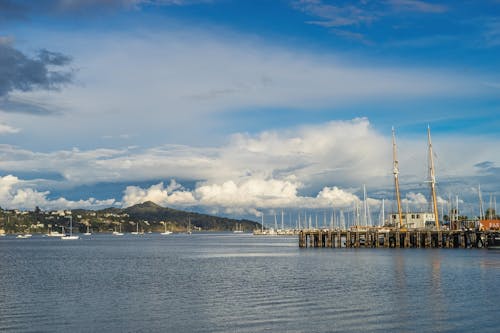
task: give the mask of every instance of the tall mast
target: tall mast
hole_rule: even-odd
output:
[[[482,197],[480,186],[480,183],[478,186],[479,208],[479,218],[480,220],[484,219],[484,211]]]
[[[363,207],[364,211],[363,222],[364,226],[367,226],[368,224],[368,220],[367,203],[367,196],[366,187],[364,183],[363,185]]]
[[[439,224],[439,214],[437,204],[436,190],[435,185],[436,185],[435,174],[433,156],[432,143],[431,141],[430,126],[428,126],[428,134],[429,154],[430,180],[431,188],[431,192],[433,204],[433,211],[435,218],[435,222],[436,228],[439,232],[440,229]]]
[[[488,212],[488,219],[491,220],[493,219],[492,209],[493,207],[493,196],[494,195],[490,194],[490,200]]]
[[[261,218],[261,230],[263,234],[264,228],[264,214],[262,211]]]
[[[402,216],[401,201],[400,197],[399,178],[399,169],[397,155],[397,150],[395,138],[395,131],[393,126],[392,130],[392,134],[393,154],[393,170],[395,186],[397,206],[398,212],[399,224],[399,228],[402,228]]]
[[[493,218],[496,219],[498,214],[497,213],[497,197],[495,196],[494,195],[493,200],[494,205],[493,208],[495,210],[493,210],[495,213],[495,215],[493,215]]]
[[[281,213],[281,229],[284,230],[284,212],[282,208]]]
[[[382,220],[380,226],[384,226],[385,222],[385,207],[384,198],[382,198]]]

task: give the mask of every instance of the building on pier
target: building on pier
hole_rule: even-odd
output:
[[[408,229],[432,229],[435,225],[435,220],[434,213],[428,212],[408,212],[401,214],[402,223],[402,227]],[[388,224],[390,226],[397,226],[399,223],[399,217],[397,213],[392,213],[394,214],[390,214]]]

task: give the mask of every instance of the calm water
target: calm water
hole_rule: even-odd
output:
[[[36,236],[31,239],[0,238],[0,331],[92,332],[237,332],[387,332],[500,332],[500,251],[477,250],[383,249],[298,249],[296,238],[270,238],[231,234],[151,235],[115,237],[108,235],[92,236],[75,241],[64,241]]]

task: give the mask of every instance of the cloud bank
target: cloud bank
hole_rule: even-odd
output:
[[[165,206],[203,210],[215,213],[256,215],[263,210],[290,209],[350,209],[361,200],[363,183],[367,186],[372,211],[378,211],[383,197],[388,208],[393,198],[392,181],[392,162],[390,138],[376,131],[365,117],[347,121],[333,121],[318,125],[307,125],[288,129],[267,131],[252,135],[245,133],[234,134],[226,144],[216,147],[199,147],[167,145],[150,148],[131,147],[120,149],[72,150],[47,153],[33,152],[6,145],[0,146],[0,169],[30,173],[60,175],[62,179],[41,177],[24,181],[14,176],[4,175],[2,185],[4,194],[0,199],[0,205],[7,207],[57,207],[101,207],[106,204],[126,207],[149,200]],[[477,183],[483,177],[489,177],[491,189],[484,185],[485,193],[499,185],[497,162],[489,153],[497,143],[467,140],[457,147],[455,139],[445,140],[439,137],[434,139],[438,177],[438,190],[442,198],[458,195],[462,198],[477,198]],[[400,177],[404,204],[411,208],[426,209],[428,202],[426,153],[427,155],[425,128],[421,138],[399,140]],[[54,200],[48,199],[50,193],[36,188],[67,188],[109,182],[134,183],[149,180],[159,180],[148,188],[135,185],[124,186],[122,198],[93,199],[73,201],[62,198]],[[464,161],[462,157],[465,151],[471,160]],[[195,185],[183,186],[183,181]],[[440,199],[440,203],[446,203],[448,199]]]
[[[410,68],[403,66],[382,66],[368,62],[356,63],[335,55],[321,54],[280,46],[272,45],[248,36],[238,36],[222,31],[201,31],[182,27],[124,35],[117,32],[85,35],[57,33],[57,40],[48,45],[52,48],[64,45],[64,52],[73,55],[73,65],[78,68],[78,83],[65,87],[63,95],[49,91],[18,91],[11,93],[9,101],[4,101],[4,111],[21,112],[23,101],[37,109],[24,108],[26,113],[35,112],[54,115],[37,121],[37,127],[47,128],[54,135],[38,137],[35,141],[38,145],[63,147],[61,137],[71,137],[71,146],[97,146],[101,137],[117,138],[113,141],[137,145],[149,145],[153,142],[171,142],[192,144],[209,140],[220,143],[231,130],[230,120],[241,114],[251,114],[265,110],[297,110],[303,119],[318,110],[329,109],[333,119],[345,106],[388,101],[399,103],[404,101],[451,96],[475,96],[488,93],[484,88],[485,79],[429,68]],[[16,118],[15,126],[29,133],[37,133],[30,118]],[[67,115],[72,117],[73,122],[68,122]]]

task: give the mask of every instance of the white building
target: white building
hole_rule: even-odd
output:
[[[425,212],[410,212],[406,213],[402,213],[402,223],[404,228],[411,229],[421,229],[426,228],[430,229],[435,227],[435,218],[433,213]],[[399,218],[397,213],[391,213],[390,216],[389,225],[393,226],[397,226],[399,223]]]

